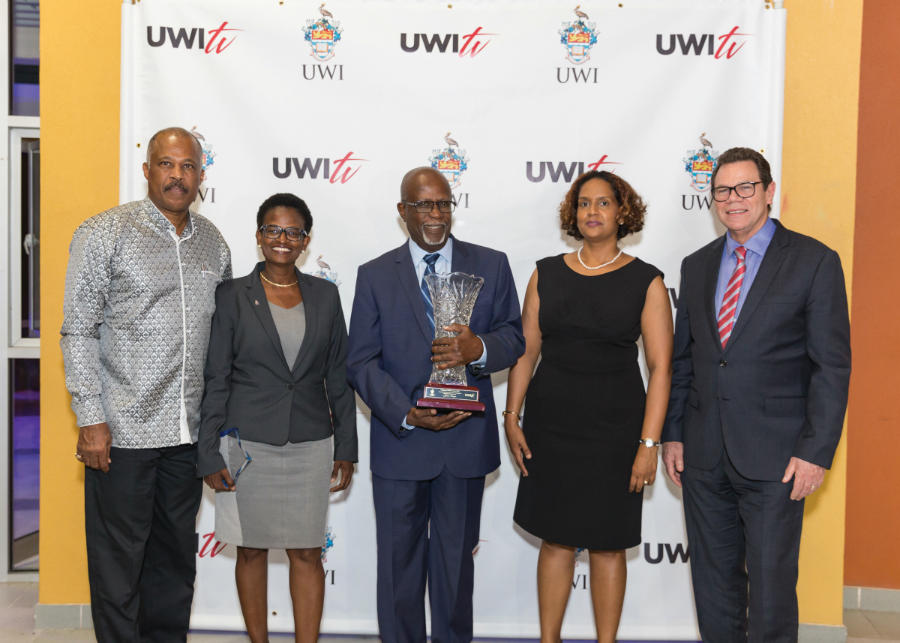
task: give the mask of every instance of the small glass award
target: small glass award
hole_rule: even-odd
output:
[[[430,293],[434,311],[435,329],[435,339],[456,336],[453,332],[445,330],[444,326],[452,324],[468,325],[479,293],[485,280],[474,275],[457,272],[441,274],[427,274],[424,278]],[[428,382],[424,389],[424,396],[417,401],[417,407],[473,411],[480,412],[485,410],[485,404],[479,400],[479,390],[475,387],[467,385],[465,364],[447,369],[438,369],[435,364]]]

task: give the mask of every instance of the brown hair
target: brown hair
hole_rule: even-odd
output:
[[[581,188],[586,182],[596,178],[607,182],[611,187],[619,208],[619,216],[624,222],[618,226],[617,237],[619,239],[643,229],[646,206],[641,198],[626,180],[610,172],[592,170],[581,175],[572,183],[564,199],[559,205],[559,213],[562,229],[569,235],[579,240],[584,239],[577,226],[577,202]]]

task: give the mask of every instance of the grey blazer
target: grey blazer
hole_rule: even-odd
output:
[[[357,442],[354,394],[347,384],[345,367],[347,334],[338,291],[335,285],[325,280],[296,271],[305,307],[306,331],[297,359],[291,366],[286,361],[259,276],[264,263],[259,263],[250,275],[220,284],[216,292],[216,308],[213,316],[205,372],[205,390],[201,406],[201,421],[198,443],[198,473],[201,477],[221,470],[226,465],[219,452],[219,430],[238,427],[241,439],[276,445],[322,439],[334,434],[334,459],[357,462]]]

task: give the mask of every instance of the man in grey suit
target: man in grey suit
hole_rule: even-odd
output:
[[[838,255],[818,241],[789,230],[768,216],[776,189],[767,160],[753,149],[732,147],[718,158],[711,187],[715,213],[728,232],[683,260],[676,319],[672,390],[663,436],[663,462],[673,483],[682,486],[694,592],[701,635],[709,643],[756,641],[770,643],[798,640],[797,576],[804,498],[821,486],[840,438],[847,401],[850,370],[849,322],[844,279]]]
[[[92,615],[95,634],[101,643],[186,641],[196,567],[195,521],[203,486],[196,476],[196,445],[205,358],[217,283],[231,277],[230,250],[212,222],[189,210],[203,178],[201,145],[191,133],[181,128],[167,128],[151,136],[143,169],[148,185],[148,198],[115,207],[88,219],[74,232],[67,271],[61,346],[65,363],[66,381],[79,427],[75,457],[85,465],[85,525]]]

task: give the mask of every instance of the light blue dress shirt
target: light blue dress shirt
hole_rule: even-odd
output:
[[[730,230],[726,235],[722,256],[719,269],[715,299],[715,306],[714,315],[718,315],[728,283],[737,264],[736,248],[742,245],[747,249],[745,260],[745,272],[735,313],[735,321],[737,320],[750,289],[757,274],[763,258],[776,230],[776,226],[771,219],[767,219],[762,228],[743,244],[737,242],[731,237]]]

